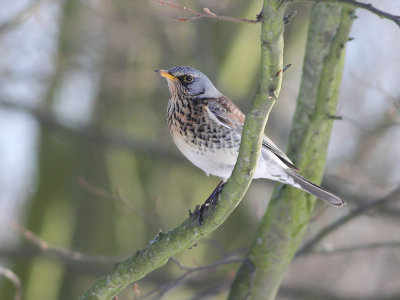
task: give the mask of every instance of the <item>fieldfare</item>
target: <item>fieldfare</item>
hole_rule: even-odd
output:
[[[209,78],[199,71],[188,66],[179,66],[166,70],[155,70],[167,80],[170,94],[167,111],[167,123],[174,142],[183,155],[204,172],[222,178],[221,182],[205,204],[207,206],[212,202],[226,181],[230,176],[237,159],[245,116],[233,102],[218,91]],[[264,136],[261,153],[253,178],[264,178],[284,183],[303,190],[325,201],[331,205],[338,207],[345,205],[343,200],[308,180],[299,174],[299,170],[285,154],[266,136]]]

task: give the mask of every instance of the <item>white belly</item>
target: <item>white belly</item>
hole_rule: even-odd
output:
[[[229,178],[236,162],[237,157],[238,153],[238,149],[233,148],[215,149],[204,149],[200,150],[196,147],[192,146],[184,141],[183,139],[173,139],[178,148],[187,159],[188,159],[195,165],[202,170],[208,175],[212,175],[217,176],[221,178]]]
[[[173,139],[178,148],[183,154],[187,158],[196,166],[202,170],[208,175],[213,175],[222,178],[229,178],[236,162],[239,148],[231,148],[204,150],[200,151],[197,147],[192,146],[184,141],[183,139]],[[287,167],[272,153],[266,149],[262,149],[262,153],[259,160],[258,165],[255,171],[253,178],[264,178],[282,182],[289,184],[294,184],[293,180],[288,175],[285,171]]]

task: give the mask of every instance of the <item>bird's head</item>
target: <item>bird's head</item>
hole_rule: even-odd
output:
[[[179,66],[168,69],[170,70],[156,70],[157,74],[158,73],[167,80],[171,96],[185,97],[198,100],[208,98],[218,98],[222,96],[222,95],[214,86],[207,76],[195,69],[190,67],[184,66]]]

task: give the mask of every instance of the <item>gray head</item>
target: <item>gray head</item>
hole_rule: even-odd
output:
[[[166,78],[168,83],[170,92],[173,97],[176,94],[183,93],[184,95],[193,99],[216,98],[223,96],[214,86],[207,76],[195,69],[187,66],[178,66],[168,69],[170,70],[156,70],[162,77]]]

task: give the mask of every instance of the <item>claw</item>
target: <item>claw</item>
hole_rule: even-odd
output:
[[[226,182],[222,180],[211,194],[200,208],[199,208],[198,204],[196,207],[192,215],[198,218],[199,224],[203,226],[204,220],[203,215],[205,210],[207,210],[211,207],[213,210],[216,206],[218,197],[223,187]]]

